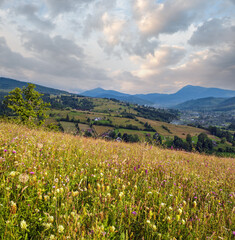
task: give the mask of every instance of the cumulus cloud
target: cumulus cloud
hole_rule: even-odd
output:
[[[173,91],[187,84],[207,86],[220,86],[224,84],[232,88],[234,80],[234,20],[234,0],[195,0],[191,1],[185,0],[129,0],[32,0],[8,1],[0,0],[1,7],[0,12],[1,23],[0,40],[0,68],[25,76],[29,79],[38,79],[39,83],[60,85],[62,88],[69,89],[69,85],[79,88],[87,88],[99,87],[110,88],[127,92],[150,92]]]
[[[38,32],[31,32],[23,32],[22,37],[25,48],[33,53],[35,57],[46,65],[42,71],[52,75],[84,79],[100,79],[98,80],[107,79],[105,72],[96,68],[91,67],[86,63],[86,59],[82,48],[75,43],[71,40],[66,39],[59,36],[51,37],[45,34]]]
[[[32,31],[26,31],[22,33],[22,38],[24,47],[29,51],[31,51],[36,54],[39,58],[56,58],[60,57],[63,58],[70,57],[74,57],[78,59],[84,58],[84,54],[83,49],[71,40],[66,39],[58,35],[53,37],[50,37],[49,35],[38,32]]]
[[[146,60],[142,59],[141,68],[137,71],[133,71],[133,75],[145,80],[146,84],[143,87],[143,91],[147,91],[151,88],[155,93],[160,91],[165,92],[175,92],[175,90],[189,84],[194,85],[199,85],[207,87],[211,87],[215,86],[220,88],[235,89],[234,74],[235,76],[235,58],[234,54],[235,49],[235,45],[230,45],[225,48],[217,49],[208,49],[194,53],[183,63],[176,65],[174,64],[178,61],[173,62],[169,56],[169,51],[163,50],[159,51],[155,56],[149,56]],[[183,51],[175,54],[178,55],[178,60],[181,61],[183,53]],[[166,60],[170,58],[170,62]]]
[[[27,21],[35,25],[37,28],[42,29],[52,29],[55,27],[53,23],[49,20],[45,19],[40,19],[42,18],[38,17],[37,13],[40,9],[40,6],[33,4],[26,4],[24,5],[19,5],[16,9],[16,14],[17,14],[21,15],[25,17]]]
[[[141,64],[139,69],[136,71],[134,71],[134,74],[139,77],[144,78],[150,78],[155,75],[161,73],[165,68],[170,67],[176,65],[185,57],[186,51],[184,48],[176,46],[175,47],[163,46],[154,52],[154,55],[150,54],[147,55],[145,59],[138,57],[132,57],[132,60]]]
[[[227,19],[211,19],[203,24],[203,25],[198,27],[196,31],[193,34],[189,42],[191,45],[204,46],[209,46],[224,43],[230,43],[234,42],[235,36],[235,25],[231,25],[230,21]]]
[[[20,54],[13,51],[9,48],[5,39],[6,38],[0,37],[0,54],[1,56],[0,61],[0,65],[2,68],[11,69],[17,69],[15,70],[22,68],[32,68],[34,63],[34,60],[27,58],[25,58]]]
[[[76,11],[79,6],[87,5],[88,4],[96,0],[44,0],[48,6],[51,12],[55,15],[57,15],[61,13],[71,12]]]
[[[196,16],[199,9],[205,4],[205,0],[196,0],[192,1],[182,0],[167,0],[161,3],[156,3],[155,1],[147,0],[134,0],[133,9],[135,19],[140,32],[147,36],[157,36],[161,33],[174,33],[178,31],[186,30],[192,22]]]
[[[103,81],[108,79],[108,78],[104,70],[93,67],[88,64],[80,48],[70,41],[57,36],[53,38],[46,37],[39,33],[35,33],[31,32],[30,35],[25,34],[24,38],[25,46],[33,52],[35,57],[31,58],[24,57],[19,53],[12,51],[7,44],[4,38],[0,38],[0,51],[1,57],[0,61],[1,69],[12,72],[24,73],[26,78],[40,79],[41,83],[52,86],[54,83],[54,86],[58,85],[65,89],[70,87],[66,84],[71,84],[71,86],[78,87],[84,86],[85,81],[87,85],[91,85],[96,81]],[[39,37],[39,41],[35,42],[33,37]],[[74,54],[72,51],[74,46]],[[62,47],[61,43],[64,43]],[[41,79],[42,75],[44,79]]]

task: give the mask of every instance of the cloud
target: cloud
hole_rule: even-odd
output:
[[[32,59],[23,57],[22,55],[13,51],[9,48],[5,39],[6,38],[0,37],[0,54],[1,56],[0,61],[0,65],[2,68],[20,70],[18,69],[33,68],[35,61]]]
[[[41,7],[34,4],[24,4],[26,5],[21,5],[16,8],[16,14],[17,14],[21,15],[25,17],[27,21],[35,25],[37,28],[42,29],[48,29],[50,30],[54,28],[55,26],[50,20],[44,19],[43,20],[38,17],[37,12],[39,12],[40,8]]]
[[[49,35],[38,32],[32,31],[24,31],[26,32],[22,32],[22,39],[25,49],[34,53],[40,58],[59,58],[74,57],[78,59],[84,58],[84,54],[83,49],[71,40],[66,39],[58,35],[51,37]]]
[[[30,32],[28,36],[24,35],[25,46],[30,46],[26,48],[34,53],[34,57],[30,58],[25,57],[20,54],[13,51],[9,48],[4,38],[0,38],[0,52],[1,56],[0,63],[1,69],[5,72],[13,72],[22,75],[27,79],[40,80],[40,82],[50,86],[57,85],[65,89],[71,88],[72,85],[75,88],[81,88],[85,81],[87,86],[94,84],[98,81],[99,83],[108,79],[107,75],[105,71],[91,66],[87,63],[84,55],[78,45],[76,48],[76,44],[58,36],[53,38],[47,37],[43,34]],[[35,37],[39,38],[39,40],[35,42]],[[71,51],[74,47],[74,53]],[[66,47],[62,49],[61,47]]]
[[[66,39],[60,36],[51,37],[45,34],[38,32],[29,31],[22,34],[23,43],[26,49],[34,54],[35,57],[45,65],[45,69],[39,69],[45,73],[47,73],[56,76],[61,76],[73,78],[88,79],[98,80],[107,79],[104,71],[97,68],[92,67],[86,63],[86,58],[82,48],[75,43],[74,41]]]
[[[174,33],[178,31],[182,31],[187,29],[197,15],[197,11],[205,4],[205,0],[196,0],[192,1],[182,0],[167,0],[162,3],[157,3],[153,1],[149,0],[134,0],[133,8],[134,16],[135,20],[136,20],[139,31],[146,36],[157,36],[162,33]]]
[[[174,47],[166,46],[162,46],[157,50],[155,51],[153,55],[152,54],[148,54],[145,59],[138,57],[132,57],[132,60],[136,62],[141,64],[139,69],[136,71],[134,71],[134,75],[145,79],[150,78],[155,75],[161,73],[165,68],[173,66],[179,64],[180,61],[185,57],[186,51],[184,48],[176,46]]]
[[[229,19],[211,19],[203,24],[203,25],[198,27],[196,31],[193,34],[191,38],[188,42],[192,45],[203,46],[208,46],[215,45],[223,43],[230,43],[234,42],[235,36],[235,25],[231,26]]]
[[[76,11],[79,6],[82,7],[83,5],[87,5],[96,0],[44,0],[48,6],[53,15],[57,15],[61,13],[73,12]]]

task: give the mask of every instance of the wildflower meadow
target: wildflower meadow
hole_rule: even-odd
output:
[[[178,239],[235,239],[234,196],[234,159],[222,158],[170,150],[166,150],[144,144],[132,144],[103,141],[60,133],[49,132],[8,123],[0,122],[0,239],[35,239],[118,239],[122,240],[133,239],[143,240],[154,239]]]

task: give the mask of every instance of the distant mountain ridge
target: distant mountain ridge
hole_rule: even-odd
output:
[[[94,88],[96,89],[89,90],[81,93],[81,95],[89,97],[100,98],[113,98],[118,100],[127,102],[140,104],[143,105],[147,104],[149,105],[153,104],[152,102],[144,99],[142,99],[134,95],[127,94],[112,90],[105,90],[101,88]]]
[[[134,95],[126,94],[111,90],[105,90],[101,88],[98,88],[81,93],[81,95],[92,97],[103,98],[114,98],[123,101],[127,101],[135,103],[142,104],[153,105],[157,107],[171,107],[184,102],[195,99],[212,97],[217,98],[228,98],[235,97],[235,91],[231,90],[227,90],[216,88],[208,88],[197,86],[188,85],[184,87],[175,93],[171,94],[161,94],[157,93],[143,94],[136,94]]]
[[[234,109],[234,100],[229,98],[235,98],[235,91],[216,88],[208,88],[197,86],[188,85],[184,87],[175,93],[171,94],[149,93],[151,94],[137,94],[133,95],[119,92],[112,90],[106,90],[101,88],[97,88],[87,91],[78,94],[89,97],[102,98],[113,98],[118,100],[132,103],[136,103],[142,105],[149,105],[157,107],[168,107],[184,108],[196,106],[209,107],[216,106],[216,108],[225,109]],[[27,85],[27,82],[24,82],[8,78],[0,77],[0,91],[5,94],[13,89],[17,87],[21,88]],[[36,90],[42,93],[47,94],[70,94],[69,92],[52,88],[46,87],[36,84]],[[218,98],[214,99],[200,100],[199,102],[195,102],[187,103],[185,106],[177,106],[191,100],[201,99],[204,98]],[[227,99],[228,102],[224,101]]]
[[[0,90],[4,91],[5,92],[9,92],[15,88],[17,87],[21,88],[28,85],[26,84],[30,83],[28,82],[19,81],[17,80],[8,78],[0,77]],[[35,88],[38,92],[46,94],[56,94],[54,95],[61,94],[68,94],[68,92],[61,90],[56,89],[43,86],[35,84],[33,84],[37,87]]]
[[[194,100],[190,100],[183,103],[177,105],[172,108],[175,108],[180,110],[184,110],[203,111],[228,111],[235,110],[235,97],[231,98],[218,98],[211,97],[207,98],[202,98]]]

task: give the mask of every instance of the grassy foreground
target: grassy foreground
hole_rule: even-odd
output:
[[[51,133],[40,130],[31,130],[24,127],[6,123],[0,123],[0,239],[124,239],[234,239],[235,232],[234,205],[234,159],[226,159],[166,150],[141,144],[133,144],[117,143],[78,137],[60,133]]]

